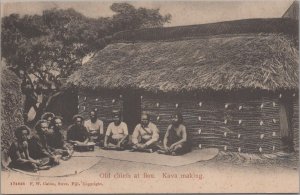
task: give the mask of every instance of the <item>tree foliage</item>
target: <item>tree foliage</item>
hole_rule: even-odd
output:
[[[48,86],[47,93],[50,99],[49,91],[52,81],[58,85],[60,78],[65,78],[81,66],[84,58],[105,47],[109,42],[114,33],[126,30],[131,30],[149,27],[160,27],[171,20],[170,14],[163,16],[160,14],[159,9],[136,8],[128,3],[115,3],[111,5],[111,9],[115,14],[111,17],[89,18],[78,12],[73,9],[52,9],[43,11],[42,15],[29,15],[21,16],[17,14],[12,14],[2,18],[1,44],[2,56],[10,69],[18,73],[22,70],[26,75],[26,79],[22,79],[25,82],[35,77],[38,81],[38,85]],[[39,87],[34,87],[35,90]]]
[[[15,71],[21,69],[25,70],[29,74],[33,74],[42,81],[46,81],[51,74],[57,74],[56,78],[69,76],[75,70],[82,65],[82,61],[85,56],[105,47],[109,40],[107,37],[119,31],[130,30],[149,27],[160,27],[171,20],[171,15],[162,16],[159,12],[159,9],[136,8],[128,3],[115,3],[111,5],[111,10],[116,13],[111,17],[104,18],[102,17],[96,19],[87,17],[73,9],[53,9],[43,11],[42,15],[26,15],[21,17],[15,13],[2,19],[1,46],[2,52],[2,57],[4,57],[9,67]]]
[[[139,8],[137,9],[133,6],[129,4],[125,3],[113,3],[110,9],[116,13],[112,18],[112,21],[115,29],[113,29],[117,31],[126,30],[130,30],[142,28],[161,27],[166,23],[170,21],[171,17],[170,13],[164,16],[163,16],[159,13],[159,9],[153,9]]]

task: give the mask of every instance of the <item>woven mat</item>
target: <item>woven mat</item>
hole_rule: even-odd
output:
[[[186,165],[191,164],[196,162],[209,160],[215,157],[219,153],[218,149],[213,148],[199,149],[194,150],[191,152],[181,156],[172,156],[155,153],[146,153],[138,152],[122,151],[106,150],[95,148],[95,151],[89,152],[75,152],[72,156],[85,157],[103,157],[111,159],[127,161],[143,163],[159,165],[171,166],[173,167]]]

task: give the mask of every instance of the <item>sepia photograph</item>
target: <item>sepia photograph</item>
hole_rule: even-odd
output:
[[[299,0],[251,0],[243,1],[213,0],[181,1],[82,1],[57,0],[53,1],[15,1],[3,0],[1,7],[1,194],[78,194],[187,193],[299,193]]]

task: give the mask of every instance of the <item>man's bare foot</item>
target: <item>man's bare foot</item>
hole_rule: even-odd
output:
[[[48,165],[44,166],[42,166],[37,169],[41,170],[48,170],[52,167]]]

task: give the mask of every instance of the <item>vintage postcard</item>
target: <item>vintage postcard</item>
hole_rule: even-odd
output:
[[[1,194],[51,194],[78,193],[82,194],[133,193],[299,193],[299,2],[292,0],[200,1],[1,1]]]

